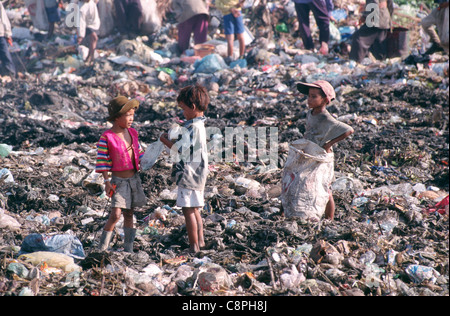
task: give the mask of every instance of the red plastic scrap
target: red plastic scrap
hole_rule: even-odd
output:
[[[442,200],[435,205],[434,206],[434,207],[427,209],[427,213],[430,213],[437,212],[442,215],[446,213],[446,206],[448,210],[449,202],[449,195],[447,195],[447,197]]]

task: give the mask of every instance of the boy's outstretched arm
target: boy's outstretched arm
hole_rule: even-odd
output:
[[[171,149],[174,144],[168,139],[168,135],[167,133],[163,133],[160,137],[160,141],[170,149]]]
[[[327,142],[323,147],[326,151],[327,153],[331,152],[331,149],[333,145],[343,140],[348,137],[354,133],[354,132],[353,128],[345,133]]]

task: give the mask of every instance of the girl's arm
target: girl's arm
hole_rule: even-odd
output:
[[[106,194],[109,196],[113,195],[111,193],[112,190],[114,193],[114,189],[110,181],[109,175],[108,171],[104,171],[103,173],[102,171],[102,175],[104,179],[105,189]]]

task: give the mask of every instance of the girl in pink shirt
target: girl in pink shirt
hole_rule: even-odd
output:
[[[102,252],[108,248],[114,228],[123,212],[124,220],[124,247],[126,252],[133,252],[133,242],[135,237],[136,231],[133,227],[133,208],[146,205],[146,200],[138,172],[140,160],[144,153],[139,144],[137,131],[131,127],[134,120],[135,111],[140,106],[137,100],[130,100],[122,95],[110,101],[108,107],[109,116],[107,120],[113,124],[112,128],[103,133],[97,145],[98,150],[97,155],[96,172],[102,173],[105,181],[105,190],[108,195],[113,193],[111,201],[112,210],[108,220],[104,228],[100,242],[99,248]],[[108,178],[110,172],[112,177]]]

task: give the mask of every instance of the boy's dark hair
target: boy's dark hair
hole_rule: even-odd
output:
[[[177,98],[177,102],[183,102],[187,106],[194,109],[194,103],[198,111],[205,112],[210,102],[210,98],[206,88],[200,85],[196,84],[197,85],[192,85],[184,87],[180,92]]]

